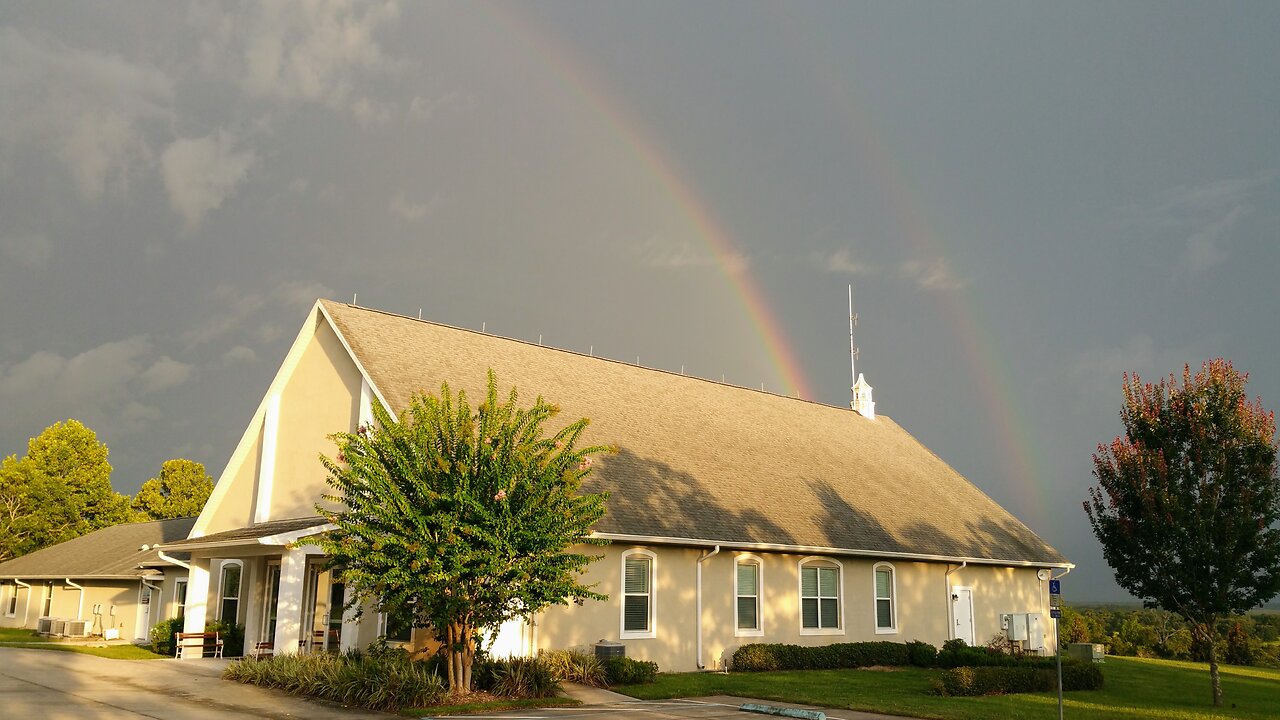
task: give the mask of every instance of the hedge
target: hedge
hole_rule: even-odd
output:
[[[614,657],[604,661],[605,678],[608,685],[623,685],[646,684],[655,682],[658,669],[656,662],[642,661],[627,657]]]
[[[1001,666],[959,667],[947,670],[934,682],[934,693],[949,696],[977,696],[1049,691],[1056,690],[1057,670],[1024,665],[1020,666]],[[1064,662],[1062,667],[1063,689],[1067,691],[1101,689],[1103,682],[1102,671],[1093,663]]]
[[[732,656],[732,669],[736,671],[758,671],[853,668],[881,665],[886,666],[904,666],[909,665],[932,666],[935,657],[933,647],[920,641],[907,644],[884,641],[829,644],[822,646],[804,646],[784,644],[750,644],[739,647]]]

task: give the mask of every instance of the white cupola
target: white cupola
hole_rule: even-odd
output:
[[[851,405],[852,409],[868,419],[875,420],[875,415],[874,408],[875,404],[872,398],[872,392],[873,388],[867,383],[862,373],[858,373],[857,379],[852,388],[853,398]]]

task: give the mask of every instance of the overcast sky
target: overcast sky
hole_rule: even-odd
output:
[[[314,299],[320,295],[468,327],[732,382],[844,406],[849,399],[846,285],[854,284],[860,360],[879,407],[1080,566],[1064,585],[1071,599],[1122,599],[1083,515],[1094,446],[1117,435],[1122,372],[1153,377],[1222,355],[1252,374],[1250,391],[1280,409],[1280,81],[1280,5],[1273,3],[449,3],[271,5],[5,2],[0,19],[0,453],[25,453],[25,440],[58,419],[81,418],[110,446],[116,489],[131,493],[169,457],[192,457],[219,474]]]

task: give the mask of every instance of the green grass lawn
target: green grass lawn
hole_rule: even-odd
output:
[[[910,668],[895,671],[841,670],[719,674],[701,673],[659,675],[656,684],[613,688],[619,692],[646,700],[725,694],[784,702],[851,709],[914,717],[977,720],[998,717],[1004,720],[1057,719],[1056,694],[1043,693],[973,698],[952,698],[930,695],[930,680],[941,671]],[[1155,719],[1194,720],[1225,717],[1259,719],[1280,717],[1280,670],[1221,665],[1226,707],[1216,713],[1212,707],[1208,672],[1206,664],[1133,658],[1109,657],[1104,667],[1105,682],[1103,690],[1068,692],[1064,700],[1066,716],[1123,720]]]
[[[148,649],[130,644],[114,645],[103,647],[92,647],[69,643],[61,643],[54,639],[43,638],[33,630],[5,628],[0,628],[0,647],[9,647],[83,653],[107,658],[136,660],[145,659],[156,659],[166,657],[152,652]]]

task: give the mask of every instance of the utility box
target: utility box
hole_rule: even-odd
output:
[[[1027,621],[1027,629],[1028,635],[1025,646],[1025,650],[1038,652],[1045,650],[1045,636],[1043,616],[1039,613],[1030,613],[1026,615]]]
[[[606,660],[612,658],[625,657],[625,645],[621,643],[602,640],[596,643],[594,647],[596,657],[601,660]]]
[[[1026,641],[1028,637],[1027,613],[1014,613],[1006,616],[1008,619],[1006,629],[1006,635],[1010,641]]]
[[[1070,643],[1068,646],[1068,656],[1083,662],[1103,663],[1105,660],[1105,649],[1102,644],[1082,643]]]

